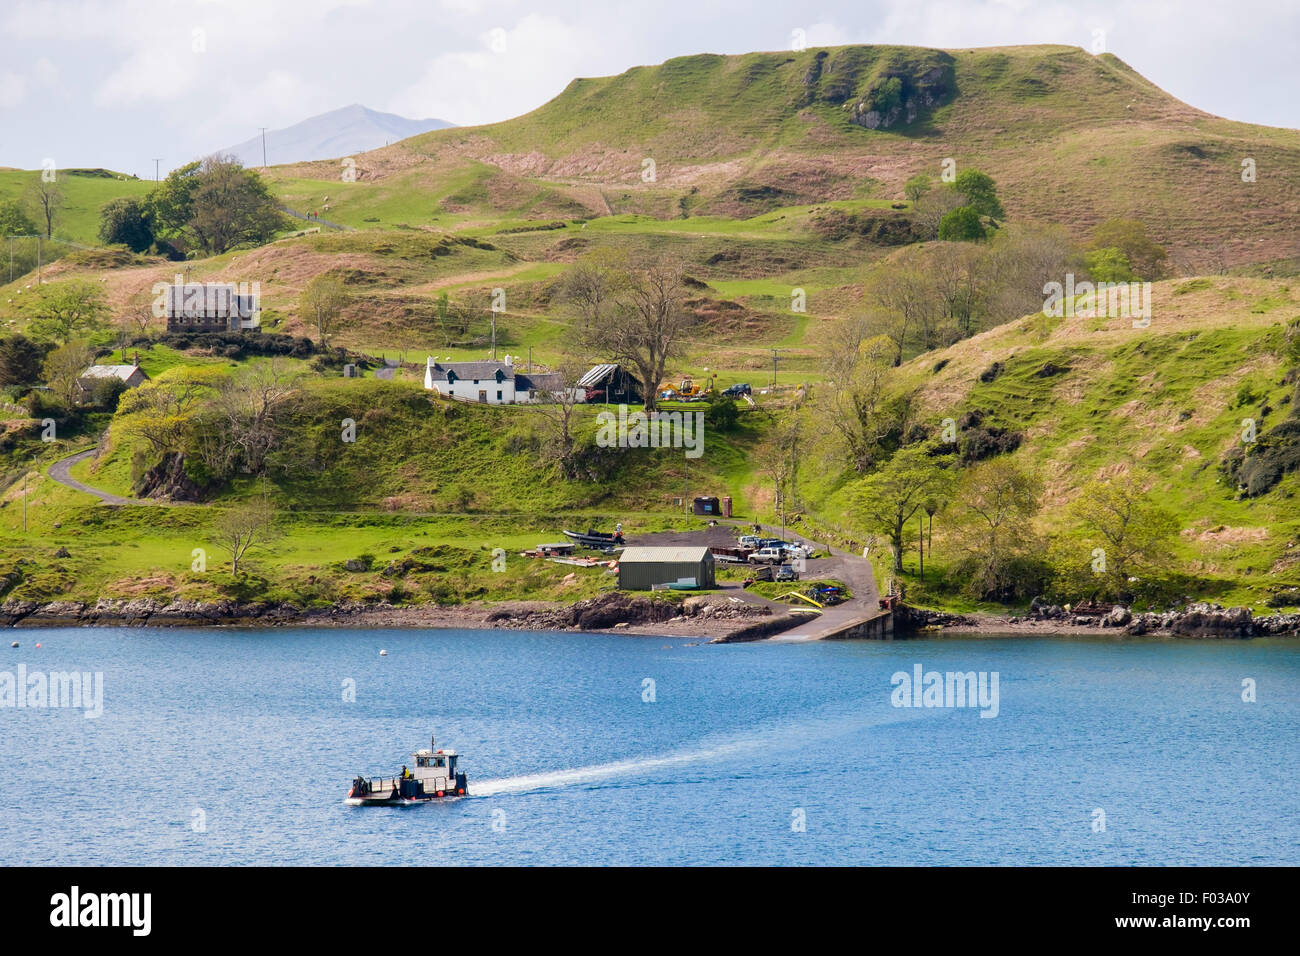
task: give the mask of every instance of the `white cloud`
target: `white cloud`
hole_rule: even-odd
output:
[[[388,109],[414,118],[439,117],[465,126],[486,123],[528,112],[558,94],[592,59],[606,60],[610,51],[609,39],[585,25],[578,26],[550,17],[535,14],[524,17],[511,29],[500,26],[484,30],[478,38],[479,48],[443,54],[432,59],[419,79],[391,99]]]
[[[41,57],[35,63],[32,70],[33,78],[38,85],[45,88],[52,88],[58,85],[59,77],[59,70],[47,57]]]
[[[23,76],[13,73],[2,73],[0,77],[0,108],[9,109],[16,107],[23,101],[25,94],[26,82]]]

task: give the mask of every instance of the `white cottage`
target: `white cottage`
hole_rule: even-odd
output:
[[[516,371],[511,356],[506,355],[502,361],[436,362],[431,356],[427,359],[424,385],[426,389],[438,391],[442,395],[464,401],[492,404],[515,404],[553,400],[565,390],[563,376],[557,373],[524,374]]]
[[[515,371],[509,358],[502,362],[480,361],[438,363],[430,356],[426,363],[425,388],[438,391],[442,395],[466,401],[494,404],[513,404],[516,400]]]

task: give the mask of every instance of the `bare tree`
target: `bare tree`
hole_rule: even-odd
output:
[[[945,345],[974,333],[983,315],[989,286],[988,281],[991,270],[990,255],[986,246],[964,242],[935,244],[928,249],[928,272],[938,301],[939,311],[947,321],[947,327],[939,330],[939,344]]]
[[[618,292],[626,285],[628,270],[626,257],[617,250],[597,249],[581,257],[566,273],[560,288],[560,297],[574,308],[581,320],[581,328],[585,332],[594,325],[599,326],[608,311],[615,306]]]
[[[797,410],[792,409],[779,414],[768,438],[757,450],[757,461],[762,472],[772,481],[774,493],[774,510],[784,525],[790,499],[794,498],[799,454],[800,425]]]
[[[939,187],[928,191],[914,202],[912,216],[920,232],[925,238],[932,239],[937,238],[940,222],[947,213],[967,203],[966,198],[955,189],[944,184]]]
[[[536,410],[545,423],[546,452],[558,465],[566,478],[575,477],[574,468],[577,444],[574,429],[578,406],[583,402],[582,390],[577,388],[577,383],[585,370],[585,364],[577,360],[570,359],[561,363],[550,375],[554,376],[557,387],[544,389],[544,394],[539,395]]]
[[[990,291],[987,307],[990,321],[995,324],[1042,312],[1044,301],[1043,285],[1052,281],[1064,283],[1066,272],[1082,271],[1082,257],[1064,227],[1046,225],[1015,225],[1006,227],[994,240],[989,265],[988,287]]]
[[[829,394],[829,423],[837,436],[843,451],[855,470],[863,471],[874,462],[877,447],[896,422],[888,407],[889,401],[889,386],[896,350],[895,342],[888,336],[869,334],[876,322],[870,317],[858,317],[841,323],[832,331],[828,345],[825,392]]]
[[[218,547],[232,556],[232,577],[238,577],[240,563],[254,548],[263,548],[274,536],[274,509],[264,496],[234,505],[227,509],[215,520],[213,528]]]
[[[273,360],[249,367],[240,374],[222,381],[213,405],[216,420],[214,428],[200,429],[200,453],[206,463],[215,473],[224,475],[236,470],[260,476],[265,469],[267,457],[279,441],[275,418],[286,401],[296,390],[297,376],[280,359]]]
[[[899,256],[880,264],[869,273],[867,282],[870,298],[893,318],[896,351],[893,364],[901,366],[910,336],[915,335],[919,347],[925,351],[937,345],[936,320],[940,313],[936,291],[922,252],[918,249],[907,249]]]
[[[321,348],[328,347],[328,339],[339,317],[350,300],[350,296],[342,281],[337,277],[326,275],[320,275],[310,281],[304,289],[300,301],[300,310],[304,317],[310,319],[317,327]]]
[[[643,271],[629,274],[616,293],[613,307],[603,312],[592,327],[592,344],[617,360],[635,367],[643,382],[646,397],[645,408],[650,412],[656,408],[658,386],[663,378],[667,362],[680,353],[683,338],[694,319],[685,306],[685,286],[679,265],[659,263]]]
[[[57,211],[63,206],[64,196],[62,189],[53,182],[48,182],[39,175],[28,188],[28,199],[38,218],[44,221],[46,232],[46,238],[52,238],[52,229]]]

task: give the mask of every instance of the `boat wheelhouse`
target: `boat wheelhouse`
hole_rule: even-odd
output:
[[[467,775],[458,769],[459,754],[455,750],[435,749],[436,741],[431,739],[431,747],[415,751],[412,755],[413,769],[403,766],[399,773],[391,777],[373,777],[357,776],[354,780],[345,802],[352,806],[404,805],[468,794]]]

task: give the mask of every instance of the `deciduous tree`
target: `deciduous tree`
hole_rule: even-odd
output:
[[[95,352],[84,342],[77,341],[65,344],[51,352],[45,359],[43,370],[46,382],[52,392],[66,408],[72,408],[81,396],[80,378],[94,362]]]
[[[265,548],[273,538],[275,512],[266,497],[258,497],[231,506],[223,510],[213,523],[213,530],[218,548],[231,555],[232,577],[238,577],[240,564],[251,550]]]
[[[300,308],[302,315],[316,325],[322,350],[328,346],[328,339],[336,325],[340,316],[350,301],[350,296],[341,279],[326,274],[315,277],[306,285],[300,299]]]
[[[29,185],[27,193],[28,203],[35,213],[36,218],[42,222],[47,239],[52,237],[53,224],[59,210],[64,204],[63,189],[54,182],[47,181],[39,174]]]
[[[101,330],[109,313],[104,290],[100,284],[81,278],[41,284],[23,299],[21,309],[30,320],[28,332],[34,337],[65,344],[75,338],[85,337]]]
[[[975,597],[1011,598],[1018,589],[1018,571],[1036,547],[1031,521],[1038,510],[1041,485],[1031,473],[1008,458],[998,458],[975,466],[965,474],[955,498],[953,519],[957,529],[954,537],[963,556],[962,565],[968,592]]]
[[[1088,544],[1100,547],[1103,553],[1094,559],[1093,569],[1110,585],[1113,594],[1121,594],[1129,590],[1129,577],[1165,566],[1169,559],[1169,549],[1180,529],[1178,518],[1173,512],[1158,503],[1149,490],[1154,480],[1143,472],[1131,471],[1122,475],[1089,483],[1069,509],[1070,515],[1078,521]]]
[[[903,571],[904,528],[907,522],[921,510],[929,499],[945,497],[951,485],[952,476],[939,460],[931,456],[918,444],[900,450],[875,473],[861,480],[854,492],[852,509],[855,518],[873,531],[887,536],[893,548],[893,569],[897,574]]]
[[[591,328],[592,344],[615,360],[634,366],[645,386],[647,412],[656,410],[658,385],[662,382],[668,360],[680,354],[685,336],[694,319],[685,306],[685,287],[681,269],[676,263],[658,263],[646,269],[629,273],[620,279],[612,307],[602,311]]]

